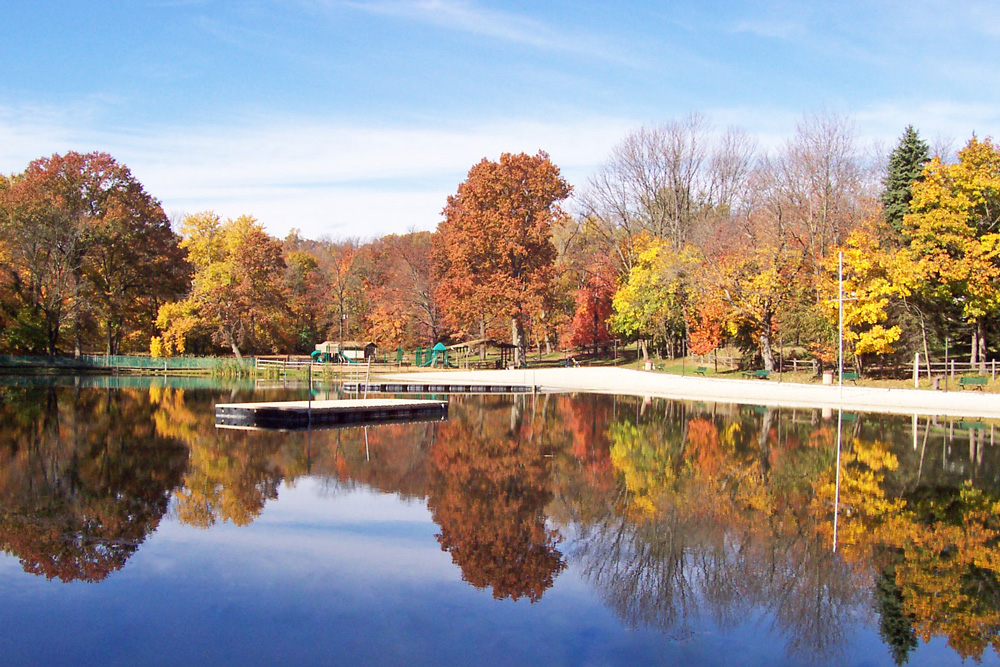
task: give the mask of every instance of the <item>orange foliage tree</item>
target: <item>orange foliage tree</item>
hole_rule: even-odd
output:
[[[563,215],[559,205],[572,191],[546,153],[534,155],[503,153],[498,163],[484,159],[470,170],[466,181],[459,185],[457,194],[449,196],[444,212],[445,219],[438,225],[434,261],[434,274],[438,282],[437,294],[447,317],[459,329],[469,330],[485,316],[510,318],[512,330],[512,343],[516,346],[515,363],[519,368],[526,365],[524,326],[526,319],[543,312],[552,279],[555,250],[551,240],[551,224]]]
[[[4,281],[12,289],[13,333],[6,336],[15,351],[57,354],[63,339],[70,337],[76,351],[102,343],[105,354],[117,354],[128,348],[145,347],[160,304],[176,298],[187,289],[191,272],[160,203],[145,191],[129,170],[105,153],[67,153],[33,161],[23,173],[6,180],[0,191],[0,234],[4,260],[0,266]]]

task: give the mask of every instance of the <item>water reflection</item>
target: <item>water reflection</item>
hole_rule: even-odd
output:
[[[0,388],[0,545],[29,572],[62,580],[99,581],[122,567],[167,514],[196,528],[254,523],[281,488],[307,476],[327,480],[330,487],[370,489],[425,503],[439,529],[435,538],[468,583],[498,599],[540,601],[573,568],[624,624],[682,640],[757,624],[795,660],[836,660],[861,626],[881,636],[889,659],[902,665],[931,638],[945,638],[957,657],[979,659],[1000,650],[1000,449],[994,446],[992,423],[845,414],[840,466],[836,465],[837,421],[816,410],[781,410],[604,396],[452,397],[449,421],[336,430],[300,433],[226,431],[214,428],[213,402],[247,399],[251,392],[165,387],[141,389],[18,386]],[[837,472],[840,476],[838,551],[831,551]],[[265,399],[300,397],[279,388]]]
[[[158,524],[166,512],[172,491],[179,486],[189,455],[183,444],[155,432],[151,418],[154,408],[147,392],[123,391],[60,391],[53,388],[5,388],[0,388],[0,528],[0,548],[18,557],[25,571],[64,581],[99,581],[120,568]]]
[[[552,498],[546,454],[544,423],[524,416],[524,411],[501,404],[483,407],[467,403],[460,406],[437,431],[431,451],[431,477],[428,489],[428,506],[441,531],[437,538],[462,571],[463,579],[478,588],[490,588],[496,599],[526,597],[533,602],[538,601],[566,564],[556,546],[560,540],[558,532],[546,526],[545,508]]]

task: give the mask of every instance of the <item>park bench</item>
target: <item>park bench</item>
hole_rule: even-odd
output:
[[[750,379],[768,379],[769,377],[770,371],[763,369],[757,370],[749,370],[742,373],[745,378]]]
[[[969,388],[982,391],[986,385],[988,381],[986,377],[968,376],[962,376],[959,380],[959,385],[964,389]]]
[[[707,367],[702,366],[698,366],[694,372],[696,375],[705,376],[706,376],[707,371]]]
[[[860,375],[856,372],[844,372],[842,375],[842,380],[847,381],[852,381],[856,385]]]

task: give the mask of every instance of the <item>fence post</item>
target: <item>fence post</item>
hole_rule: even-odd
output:
[[[952,380],[954,379],[955,371],[955,361],[952,359],[951,361],[950,376]]]
[[[916,351],[914,358],[913,374],[914,388],[919,388],[919,363],[920,353]]]

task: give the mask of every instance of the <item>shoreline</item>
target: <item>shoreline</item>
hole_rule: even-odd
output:
[[[489,384],[523,384],[544,392],[575,392],[617,394],[780,407],[825,408],[864,412],[990,418],[1000,418],[1000,395],[970,390],[944,391],[846,386],[820,385],[779,382],[772,380],[703,378],[611,367],[581,367],[508,370],[456,371],[419,371],[379,374],[385,378],[402,381],[441,381],[445,375],[450,381]]]

